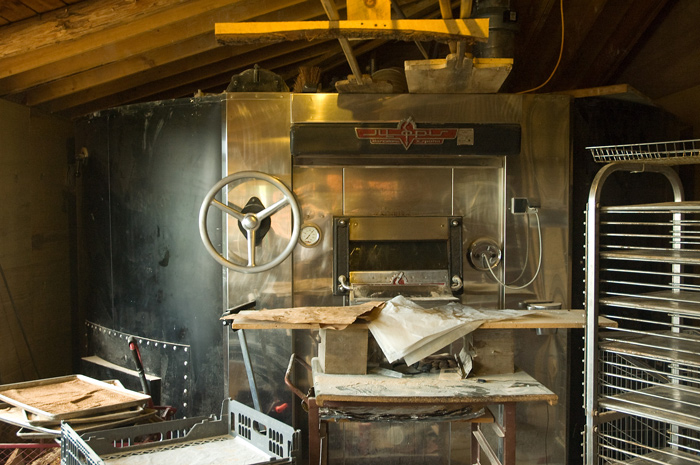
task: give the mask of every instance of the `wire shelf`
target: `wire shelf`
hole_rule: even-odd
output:
[[[608,163],[626,161],[636,161],[644,163],[679,164],[685,164],[700,163],[700,139],[619,145],[599,146],[586,147],[591,153],[595,162],[602,163]]]

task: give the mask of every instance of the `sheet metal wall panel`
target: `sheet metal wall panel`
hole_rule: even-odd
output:
[[[563,308],[569,308],[571,299],[570,288],[571,265],[569,232],[571,191],[570,170],[570,98],[565,96],[524,96],[522,114],[523,142],[521,156],[506,158],[506,189],[504,201],[508,208],[511,197],[524,197],[529,199],[531,205],[538,206],[543,236],[544,252],[541,271],[536,281],[526,289],[508,291],[505,303],[506,308],[517,308],[520,301],[535,298],[562,302]],[[530,228],[527,223],[527,216],[508,214],[506,218],[506,269],[505,282],[509,283],[523,272],[521,278],[512,285],[524,284],[535,274],[537,263],[537,235],[534,216],[530,215]]]
[[[87,147],[89,152],[89,167],[84,165],[79,180],[83,193],[89,193],[80,197],[78,234],[80,243],[79,270],[80,281],[78,285],[81,294],[80,317],[78,321],[83,321],[88,317],[98,324],[111,324],[113,320],[112,250],[109,238],[111,207],[110,203],[109,150],[109,137],[110,113],[98,117],[84,118],[75,123],[76,148]]]
[[[450,216],[452,212],[452,170],[448,168],[432,168],[378,167],[376,168],[345,168],[344,173],[344,202],[343,215],[350,216]]]
[[[167,370],[168,364],[146,367],[146,371],[164,379],[163,401],[177,406],[179,416],[217,413],[225,395],[223,377],[223,333],[218,318],[222,311],[221,268],[203,252],[197,222],[199,206],[209,187],[221,177],[221,103],[219,97],[193,101],[177,101],[127,106],[92,117],[109,121],[100,128],[99,136],[108,141],[108,152],[88,150],[94,155],[85,168],[85,177],[109,187],[87,195],[86,218],[108,214],[110,221],[102,221],[89,234],[96,243],[94,258],[97,276],[94,291],[101,293],[110,290],[111,306],[105,310],[105,298],[97,296],[102,305],[87,308],[87,319],[111,329],[165,343],[185,344],[191,347],[191,365],[179,373]],[[131,368],[128,344],[125,339],[122,353],[108,355],[112,362]],[[168,379],[178,379],[170,385],[179,388],[186,372],[189,383],[179,392],[168,392]],[[109,276],[100,261],[105,250],[109,250]],[[105,194],[109,207],[105,210]]]
[[[293,123],[320,122],[375,122],[399,121],[412,114],[417,123],[425,122],[444,123],[462,122],[477,123],[520,123],[521,119],[523,96],[510,94],[458,94],[446,95],[424,94],[394,94],[388,95],[366,94],[295,94],[292,103]]]
[[[527,197],[532,205],[538,206],[541,225],[543,250],[541,270],[536,280],[525,289],[505,289],[504,296],[504,308],[520,308],[523,301],[533,299],[561,302],[563,308],[571,308],[570,204],[571,200],[570,147],[570,99],[565,96],[532,96],[523,97],[522,116],[523,144],[520,156],[506,159],[504,207],[508,209],[511,197]],[[559,403],[553,408],[543,404],[519,405],[517,411],[518,422],[523,426],[521,430],[546,434],[550,463],[566,463],[569,432],[568,416],[570,405],[578,405],[578,400],[569,396],[570,356],[567,349],[568,330],[545,331],[542,335],[530,329],[519,333],[516,342],[516,364],[549,387],[559,396]],[[534,216],[514,215],[508,212],[505,216],[505,274],[502,279],[516,287],[528,282],[535,275],[538,259],[538,235]],[[518,443],[519,461],[541,456],[541,442],[525,438]]]
[[[226,97],[225,115],[226,129],[226,175],[250,170],[260,171],[278,178],[293,190],[289,133],[291,93],[228,93]],[[293,347],[292,333],[284,330],[246,330],[245,333],[261,407],[263,412],[289,424],[292,420],[293,394],[283,385],[284,376]],[[245,274],[225,269],[227,309],[254,299],[257,303],[256,309],[292,307],[292,255],[268,272]],[[283,250],[290,238],[292,227],[290,209],[285,208],[271,216],[271,229],[256,252],[259,263],[268,262]],[[229,396],[252,405],[249,383],[238,337],[230,334],[228,356]],[[246,181],[229,191],[228,201],[243,207],[251,196],[257,196],[267,207],[280,197],[276,189],[264,182]],[[247,239],[238,229],[237,220],[227,217],[227,251],[246,258]]]
[[[227,94],[226,105],[227,175],[244,171],[260,171],[278,178],[293,190],[289,139],[290,115],[290,94],[267,93],[263,94]],[[268,272],[246,274],[228,271],[228,308],[256,298],[267,308],[289,307],[292,303],[291,272],[291,257]],[[271,217],[272,221],[271,231],[257,251],[261,262],[268,261],[284,249],[291,235],[291,225],[290,208],[285,208]],[[254,180],[243,183],[229,194],[228,200],[242,208],[251,196],[258,196],[267,207],[276,194],[272,185]],[[238,229],[237,221],[229,218],[228,222],[227,249],[241,256],[246,256],[247,239]]]
[[[466,255],[471,244],[478,239],[489,238],[499,244],[503,243],[504,202],[503,197],[504,162],[503,157],[489,159],[492,166],[484,166],[456,169],[454,173],[454,213],[463,217],[463,241],[464,263],[463,270],[464,292],[461,298],[462,302],[477,308],[498,308],[500,302],[498,285],[488,274],[474,268],[469,264]]]
[[[342,195],[344,170],[339,167],[310,168],[304,167],[294,167],[295,194],[302,210],[302,223],[311,223],[317,225],[321,231],[321,242],[315,247],[296,247],[293,252],[294,306],[343,306],[343,296],[334,296],[332,292],[333,260],[333,217],[343,215]]]

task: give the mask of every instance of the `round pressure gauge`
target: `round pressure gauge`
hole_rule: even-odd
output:
[[[313,247],[319,244],[321,237],[321,230],[317,225],[309,223],[301,225],[301,229],[299,239],[302,245],[306,247]]]

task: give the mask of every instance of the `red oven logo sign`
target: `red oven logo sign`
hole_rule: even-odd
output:
[[[406,151],[413,145],[442,145],[445,140],[456,139],[458,132],[458,128],[418,128],[412,117],[400,122],[396,128],[355,128],[356,136],[360,139],[368,139],[371,145],[396,145],[401,144]]]

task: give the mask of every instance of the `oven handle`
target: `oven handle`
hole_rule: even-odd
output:
[[[453,292],[457,292],[463,288],[463,281],[458,275],[454,275],[451,279],[452,283],[450,287]]]
[[[351,285],[349,285],[347,281],[347,277],[344,275],[340,275],[338,278],[339,286],[339,290],[344,291],[350,291],[353,289]]]
[[[308,407],[308,403],[309,397],[305,394],[297,387],[293,383],[290,378],[293,365],[295,360],[301,365],[309,372],[311,372],[311,366],[302,359],[297,357],[295,353],[292,353],[285,375],[284,379],[285,383],[292,391],[296,395],[301,399],[302,403]]]

